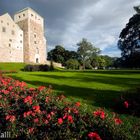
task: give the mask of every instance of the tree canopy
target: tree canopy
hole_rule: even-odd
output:
[[[81,41],[78,43],[77,44],[79,47],[77,51],[78,55],[79,54],[83,64],[83,68],[85,69],[85,64],[86,60],[90,58],[92,56],[96,55],[100,53],[100,49],[93,46],[92,43],[87,41],[88,40],[83,38],[82,41]]]
[[[126,26],[121,32],[119,37],[118,46],[122,53],[121,52],[122,58],[122,60],[125,65],[125,66],[130,67],[140,67],[140,62],[139,64],[140,60],[140,14],[138,13],[136,14],[132,17],[131,17],[129,21],[126,25]],[[133,61],[136,60],[138,61]]]

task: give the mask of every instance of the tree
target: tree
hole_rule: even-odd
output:
[[[86,60],[90,58],[92,55],[96,55],[99,54],[100,50],[100,49],[93,46],[92,43],[88,42],[87,39],[81,39],[83,40],[76,44],[79,46],[79,47],[77,51],[77,53],[78,53],[83,64],[83,69],[85,69],[85,64]]]
[[[48,54],[48,60],[52,60],[56,62],[64,64],[63,63],[65,62],[64,58],[65,54],[65,48],[60,45],[58,45],[54,48],[56,49],[51,50]]]
[[[134,62],[134,60],[132,59],[138,59],[136,60],[140,62],[140,12],[139,7],[135,7],[135,9],[137,13],[131,18],[130,19],[128,23],[127,22],[126,26],[121,32],[119,37],[118,46],[122,53],[121,52],[123,63],[125,63],[125,66],[131,67],[135,66],[136,67],[140,67],[140,63]],[[137,55],[137,58],[136,57]]]
[[[66,63],[67,70],[68,69],[78,69],[79,67],[79,62],[75,59],[69,59]]]

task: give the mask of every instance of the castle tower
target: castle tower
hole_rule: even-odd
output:
[[[23,44],[24,62],[27,63],[45,63],[46,61],[47,56],[46,55],[46,40],[44,34],[44,20],[40,15],[30,8],[26,8],[18,12],[14,15],[14,20],[19,26],[23,31],[24,36],[23,37]]]

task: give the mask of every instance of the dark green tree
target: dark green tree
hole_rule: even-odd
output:
[[[119,37],[118,46],[122,53],[121,52],[122,57],[122,61],[124,64],[124,66],[129,67],[140,67],[140,63],[137,62],[140,62],[140,5],[139,7],[135,7],[135,9],[137,13],[131,18],[130,19],[128,23],[127,22],[126,26],[121,32]],[[136,61],[134,63],[134,60],[138,60]]]
[[[92,55],[96,55],[100,53],[100,49],[93,46],[92,43],[87,41],[88,40],[83,38],[82,41],[81,41],[78,43],[77,44],[79,47],[77,51],[78,55],[79,54],[81,61],[83,65],[83,69],[85,69],[85,64],[87,59],[89,59]]]
[[[64,58],[65,54],[65,48],[63,46],[59,45],[58,44],[55,48],[48,53],[48,60],[52,60],[56,62],[64,64],[63,63],[65,62]]]

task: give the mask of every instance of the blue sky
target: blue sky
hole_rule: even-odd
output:
[[[117,57],[115,56],[120,56],[120,52],[117,47],[117,42],[121,31],[132,16],[136,13],[133,8],[135,6],[140,5],[140,0],[0,0],[0,15],[5,13],[9,13],[13,17],[14,13],[26,7],[31,7],[42,16],[44,17],[45,21],[45,34],[47,39],[48,49],[49,50],[53,49],[57,44],[64,45],[65,49],[72,50],[76,51],[78,47],[76,44],[84,38],[86,38],[96,46],[102,50],[102,54]]]

